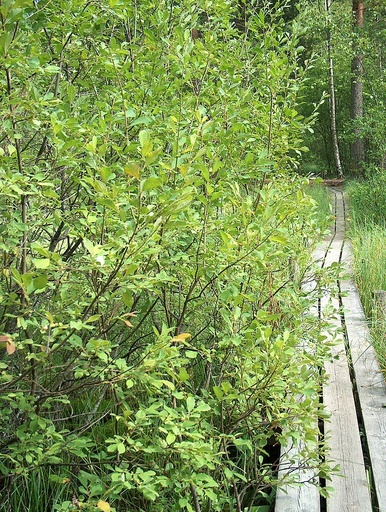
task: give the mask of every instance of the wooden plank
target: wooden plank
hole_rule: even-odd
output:
[[[299,468],[299,463],[298,450],[303,448],[304,443],[300,443],[298,447],[292,445],[282,446],[281,453],[281,459],[278,478],[280,482],[287,474],[296,471],[299,482],[304,482],[301,486],[287,485],[278,489],[275,504],[275,512],[320,512],[320,497],[316,486],[311,483],[316,477],[314,472],[303,468]],[[313,255],[313,259],[320,267],[324,266],[327,255],[332,252],[331,245],[336,237],[337,231],[341,231],[343,226],[340,223],[344,213],[343,210],[336,212],[338,216],[335,225],[330,233],[324,241],[316,249]],[[314,290],[317,285],[315,281],[311,279],[302,286],[304,290],[310,292]],[[311,313],[317,316],[319,313],[318,303],[311,307]],[[326,301],[330,295],[326,294]],[[315,414],[315,422],[317,422],[317,417]]]
[[[331,415],[329,423],[325,425],[325,435],[330,451],[328,457],[340,466],[340,475],[333,475],[328,485],[334,488],[334,492],[327,499],[327,512],[372,512],[370,493],[368,488],[363,456],[352,388],[343,341],[333,349],[333,355],[338,358],[332,362],[326,364],[326,369],[329,379],[323,390],[323,397],[326,408]]]
[[[316,486],[311,483],[316,477],[315,472],[311,469],[299,467],[300,462],[298,457],[299,449],[304,448],[304,442],[300,442],[299,447],[290,444],[286,447],[282,447],[281,452],[281,461],[278,478],[281,480],[288,474],[292,474],[296,472],[299,484],[298,486],[292,485],[286,485],[278,489],[276,497],[275,508],[275,512],[320,512],[320,499],[319,492]]]
[[[325,369],[328,376],[328,381],[323,387],[323,401],[327,410],[331,415],[329,423],[325,425],[325,436],[330,450],[329,458],[339,465],[341,476],[333,475],[330,484],[335,490],[327,500],[327,512],[372,512],[370,493],[368,487],[353,392],[343,336],[341,334],[339,342],[332,350],[334,360],[326,364]],[[325,265],[327,267],[336,262],[340,262],[344,236],[344,221],[343,198],[342,194],[337,194],[336,213],[337,217],[335,237],[326,256]],[[334,307],[338,308],[339,304],[337,298],[332,298],[327,295],[322,302],[322,315],[323,308],[327,302],[331,302]],[[339,316],[331,324],[338,328],[342,327]]]
[[[334,358],[332,362],[326,364],[326,371],[330,379],[323,389],[323,400],[331,416],[330,423],[325,425],[325,434],[330,451],[329,458],[341,466],[341,476],[336,475],[326,484],[336,489],[327,500],[327,512],[372,512],[372,507],[370,493],[368,488],[353,391],[350,373],[343,336],[341,334],[339,342],[332,350]],[[330,237],[315,252],[313,259],[326,268],[335,262],[340,262],[344,248],[345,214],[342,191],[336,191],[334,197],[336,221]],[[278,490],[275,512],[320,512],[320,500],[315,487],[307,483],[299,487],[286,487]],[[282,463],[279,473],[279,478],[285,476],[287,472],[295,469],[297,461],[297,449],[291,446],[288,448],[282,447]],[[331,304],[339,310],[338,299],[332,297],[327,289],[321,301],[321,313],[323,317],[323,310]],[[297,471],[300,480],[308,481],[313,477],[300,467]],[[378,452],[377,464],[386,469],[384,458],[385,451]],[[332,322],[332,327],[341,328],[341,319],[339,315]],[[382,439],[386,444],[386,422],[382,426]],[[352,355],[358,359],[363,358],[363,346],[358,352]],[[380,500],[386,508],[386,498],[383,493]],[[352,319],[345,321],[357,329],[357,326]],[[309,282],[306,287],[311,291],[315,283]],[[379,417],[370,416],[374,424],[379,421]],[[383,473],[380,482],[386,482],[386,478]],[[380,512],[386,512],[385,508],[380,508]],[[386,486],[383,485],[383,492],[386,493]]]
[[[314,470],[301,467],[299,453],[304,447],[305,443],[302,440],[297,447],[289,440],[287,444],[281,447],[281,452],[278,478],[279,482],[285,480],[286,476],[296,474],[299,485],[285,485],[278,488],[275,503],[275,512],[320,512],[320,497],[318,488],[311,483],[319,480]],[[321,266],[323,262],[329,243],[329,239],[318,246],[313,255],[313,259]],[[311,278],[303,283],[302,288],[305,292],[311,293],[317,286],[316,281]],[[311,307],[310,314],[318,316],[318,304],[316,303]],[[315,424],[317,424],[317,413],[315,410]]]
[[[341,282],[341,288],[347,295],[342,300],[345,310],[345,324],[350,347],[359,401],[362,413],[363,421],[372,470],[372,475],[379,506],[379,512],[386,512],[386,385],[378,363],[375,351],[371,344],[369,330],[357,289],[352,278]],[[343,258],[350,266],[352,258],[351,244],[347,242],[344,249]]]

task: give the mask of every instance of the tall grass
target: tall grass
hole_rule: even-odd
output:
[[[354,267],[357,284],[361,294],[362,302],[366,313],[370,318],[373,308],[373,293],[377,290],[386,290],[386,228],[372,224],[365,224],[361,225],[353,225],[350,231],[350,235],[353,243],[355,260]]]
[[[307,194],[314,199],[318,206],[317,213],[318,220],[322,223],[326,223],[326,219],[331,218],[331,200],[330,195],[327,188],[323,184],[319,183],[314,183],[307,189]]]
[[[10,512],[52,512],[55,510],[66,510],[57,507],[59,503],[63,503],[63,500],[67,500],[68,505],[67,509],[70,510],[71,499],[73,495],[69,486],[69,478],[59,476],[51,471],[50,466],[37,468],[37,469],[29,475],[25,477],[20,477],[16,479],[6,500],[5,499],[7,509],[3,509],[0,501],[0,510],[7,510]],[[41,500],[44,496],[44,502]]]
[[[386,319],[383,319],[376,314],[376,308],[373,295],[376,290],[386,290],[386,210],[384,206],[386,195],[386,181],[382,178],[374,177],[367,182],[351,182],[347,187],[350,204],[350,214],[351,218],[350,237],[352,241],[354,254],[354,269],[356,281],[366,315],[371,321],[371,333],[374,347],[376,351],[382,368],[386,370]]]

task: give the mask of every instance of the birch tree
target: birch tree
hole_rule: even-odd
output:
[[[330,12],[331,0],[325,0],[326,18],[326,35],[327,53],[329,73],[329,90],[330,94],[329,99],[330,121],[330,125],[334,158],[337,174],[339,178],[343,178],[343,173],[340,154],[336,122],[336,105],[335,94],[334,71],[334,64],[332,55],[331,32],[331,14]]]
[[[358,123],[362,119],[364,114],[363,107],[363,83],[362,79],[363,71],[363,55],[357,40],[354,43],[355,56],[352,61],[351,96],[351,117],[355,124],[355,137],[351,144],[350,151],[352,169],[356,171],[361,171],[361,165],[365,160],[365,142]],[[364,24],[364,2],[361,0],[353,0],[353,13],[355,28],[359,33]]]

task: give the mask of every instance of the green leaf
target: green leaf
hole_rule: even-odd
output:
[[[133,304],[134,303],[134,299],[132,293],[128,291],[126,291],[125,293],[124,291],[122,298],[125,305],[130,308]]]
[[[23,286],[23,279],[21,274],[17,268],[11,266],[10,268],[12,275],[14,279],[19,285],[19,286]]]
[[[218,400],[221,400],[223,398],[224,394],[224,393],[220,387],[214,385],[213,390]]]
[[[206,403],[201,401],[198,405],[195,410],[198,411],[202,412],[206,412],[211,410],[211,406],[210,405]]]
[[[159,495],[154,489],[149,487],[150,486],[142,486],[141,489],[142,492],[144,497],[145,498],[149,500],[154,501],[159,497]]]
[[[97,315],[93,315],[88,318],[87,317],[86,323],[91,323],[96,321],[100,319],[101,315],[99,314],[95,314]]]
[[[57,73],[61,71],[59,67],[54,65],[48,65],[44,67],[44,72],[50,73],[53,74]]]
[[[94,153],[96,152],[97,142],[97,137],[95,136],[93,136],[91,141],[90,142],[86,144],[86,149],[90,150],[93,154]]]
[[[131,118],[133,118],[137,116],[136,111],[132,108],[128,108],[126,111],[126,117]]]
[[[39,269],[45,269],[49,267],[50,265],[50,259],[46,258],[42,259],[33,259],[33,262],[36,268]]]
[[[217,494],[215,494],[212,490],[208,489],[205,489],[205,495],[213,501],[216,502],[218,498]]]
[[[287,245],[288,243],[288,239],[283,235],[278,234],[270,237],[270,241],[278,243],[282,245]]]
[[[152,190],[161,186],[163,183],[161,179],[157,177],[150,177],[144,181],[143,186],[143,190],[146,191]]]
[[[190,412],[194,409],[195,405],[196,402],[194,397],[190,396],[189,396],[186,401],[187,405],[187,409],[189,413]]]
[[[112,169],[108,167],[101,167],[99,170],[100,173],[102,178],[104,181],[108,181],[109,179],[113,174]]]
[[[169,445],[173,444],[176,438],[176,435],[171,432],[169,432],[166,437],[166,443]]]
[[[151,151],[146,155],[145,160],[145,166],[149,166],[150,165],[156,161],[158,157],[161,152],[161,149],[156,149],[158,150]]]
[[[7,147],[8,152],[9,156],[11,156],[15,154],[16,152],[16,147],[11,144],[8,144]]]
[[[96,254],[95,253],[96,248],[91,241],[85,238],[83,239],[83,243],[88,252],[89,252],[92,256]]]
[[[143,159],[144,158],[148,157],[152,151],[153,145],[151,141],[150,135],[149,131],[145,130],[141,130],[139,133],[139,138],[141,149]]]
[[[180,368],[179,373],[179,380],[181,381],[185,381],[189,380],[189,375],[185,368]]]
[[[47,286],[48,282],[48,278],[46,274],[41,274],[41,275],[32,280],[32,285],[35,290],[39,290],[43,289]]]
[[[136,126],[142,124],[147,125],[151,123],[152,121],[152,119],[150,117],[146,116],[141,116],[139,117],[130,123],[130,126]]]

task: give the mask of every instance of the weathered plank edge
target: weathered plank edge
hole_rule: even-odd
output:
[[[380,512],[386,512],[386,387],[373,346],[370,341],[370,334],[363,309],[356,286],[352,278],[341,282],[341,290],[347,294],[341,298],[345,311],[345,318],[346,330],[350,348],[358,395],[363,421],[372,470],[374,483]],[[346,241],[342,259],[350,266],[352,258],[351,243]]]
[[[331,415],[329,423],[325,423],[325,434],[327,444],[330,450],[329,458],[340,466],[340,471],[342,476],[333,474],[331,478],[331,486],[335,489],[327,499],[327,512],[372,512],[371,496],[368,487],[356,409],[349,368],[344,342],[343,334],[339,334],[339,343],[332,348],[333,360],[324,366],[329,379],[323,387],[323,401],[326,409]],[[344,224],[341,220],[343,216],[343,196],[337,198],[337,221],[335,237],[331,244],[325,259],[325,267],[341,262],[341,252],[344,247]],[[332,297],[327,294],[322,301],[322,314],[324,309],[323,304],[331,302],[335,309],[339,310],[339,302],[337,297]],[[342,328],[340,315],[329,323],[337,329]]]

